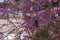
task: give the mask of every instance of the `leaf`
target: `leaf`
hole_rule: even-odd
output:
[[[48,30],[46,29],[45,29],[41,31],[41,37],[48,38],[49,36]]]

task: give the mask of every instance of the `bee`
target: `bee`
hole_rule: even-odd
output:
[[[39,27],[38,22],[36,19],[34,24],[36,27],[37,29]]]

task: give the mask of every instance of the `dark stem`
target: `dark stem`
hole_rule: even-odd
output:
[[[38,21],[36,19],[34,24],[36,27],[36,28],[40,27],[38,25]]]

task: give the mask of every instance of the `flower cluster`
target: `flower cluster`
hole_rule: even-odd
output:
[[[59,13],[58,13],[60,9],[57,5],[57,7],[54,5],[58,3],[53,4],[54,0],[53,1],[51,0],[47,1],[49,0],[36,0],[30,1],[32,0],[27,0],[26,2],[26,0],[23,2],[24,6],[22,8],[23,12],[22,10],[24,16],[25,24],[26,22],[26,27],[31,28],[33,28],[35,26],[36,20],[38,23],[40,28],[40,26],[42,26],[47,27],[49,22],[50,22],[55,18],[51,16],[53,16],[53,15],[57,17],[55,17],[56,19],[54,20],[59,20],[59,15],[58,17]],[[58,2],[57,0],[56,2]],[[58,12],[57,13],[57,11],[58,11]]]
[[[47,28],[49,30],[47,32],[50,30],[51,31],[52,30],[52,27],[57,27],[55,26],[57,22],[57,21],[60,21],[60,12],[59,11],[60,11],[59,2],[58,0],[27,0],[27,1],[25,0],[24,2],[22,2],[23,3],[22,10],[24,17],[25,22],[24,23],[25,25],[24,26],[26,27],[26,29],[29,29],[29,30],[35,31],[36,29],[39,30],[42,29],[42,30]],[[57,26],[59,27],[60,25],[57,24]],[[42,38],[41,40],[43,40]],[[53,25],[53,26],[50,26]],[[53,30],[56,31],[56,30]],[[49,40],[50,40],[50,37]],[[52,24],[51,23],[52,23]],[[51,24],[51,25],[50,24]],[[50,28],[51,27],[51,28]],[[40,31],[39,32],[40,32]],[[59,32],[58,32],[59,33]],[[37,39],[36,40],[37,40]],[[39,39],[40,40],[40,39]],[[46,39],[47,40],[47,39]],[[52,39],[51,40],[52,40]]]
[[[4,16],[6,14],[16,14],[17,16],[17,11],[19,10],[17,6],[16,8],[16,5],[14,5],[10,2],[12,1],[4,0],[2,1],[4,2],[0,3],[0,13],[1,11],[2,15],[0,15],[0,17]]]
[[[0,6],[0,10],[1,12],[4,12],[4,15],[5,13],[12,13],[12,14],[16,14],[16,11],[18,13],[18,11],[21,11],[23,13],[23,20],[24,20],[23,26],[27,29],[31,30],[32,31],[38,30],[39,32],[38,33],[40,34],[40,31],[41,31],[40,29],[45,30],[45,29],[48,29],[48,31],[46,31],[48,35],[48,31],[51,33],[50,31],[52,30],[52,27],[55,27],[53,28],[53,31],[56,31],[54,28],[57,28],[57,31],[58,31],[58,28],[57,27],[60,27],[60,5],[59,5],[60,1],[59,0],[10,0],[10,1],[7,1],[7,3],[5,2],[3,4],[7,4],[2,6]],[[51,34],[49,36],[47,36],[49,38],[45,40],[48,40],[49,39],[50,40],[50,39],[53,40],[53,39],[51,39],[51,37],[50,36],[51,36]],[[42,34],[43,36],[46,37],[46,34],[43,33],[43,32],[45,32],[45,31],[42,32],[43,34]],[[58,36],[59,32],[56,33]],[[38,39],[38,40],[43,40],[43,39]],[[55,34],[54,32],[52,34]],[[32,39],[35,40],[35,39]],[[58,26],[56,27],[56,26]],[[36,32],[37,33],[37,31]],[[54,39],[54,40],[56,40]],[[2,5],[2,4],[1,4]],[[59,23],[58,22],[59,22]],[[36,39],[37,40],[37,39]],[[58,40],[59,40],[59,39]]]

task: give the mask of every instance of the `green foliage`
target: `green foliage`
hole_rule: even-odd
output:
[[[41,31],[41,37],[48,38],[49,36],[48,30],[46,29],[45,29]]]
[[[48,30],[46,29],[42,30],[41,29],[41,33],[40,31],[35,34],[33,38],[35,39],[33,40],[39,40],[41,38],[48,38],[49,36]]]

